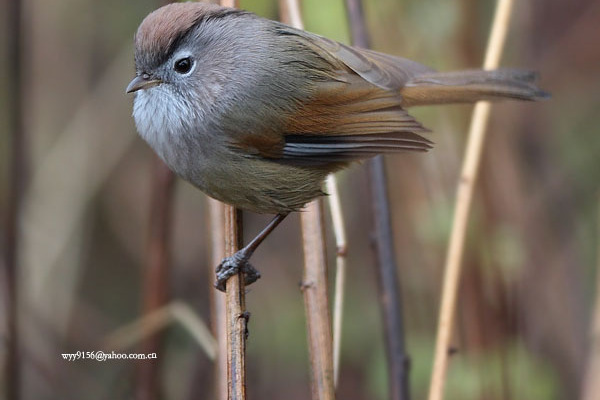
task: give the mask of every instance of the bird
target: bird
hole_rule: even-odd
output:
[[[244,271],[246,285],[254,282],[261,274],[248,262],[254,251],[289,213],[301,210],[306,203],[324,195],[323,182],[328,175],[376,155],[406,151],[426,152],[434,145],[423,134],[429,130],[407,112],[407,108],[415,106],[510,99],[532,101],[550,96],[536,85],[537,73],[527,70],[506,68],[494,70],[473,69],[443,73],[409,59],[351,46],[241,10],[200,2],[171,3],[150,13],[141,23],[134,38],[135,76],[126,88],[126,93],[134,93],[133,115],[138,133],[172,171],[213,198],[241,209],[259,213],[276,214],[275,218],[246,246],[217,266],[216,289],[225,290],[227,278]]]

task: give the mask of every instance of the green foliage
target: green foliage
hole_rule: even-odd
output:
[[[304,0],[302,3],[302,9],[304,20],[306,30],[349,44],[349,36],[347,24],[345,8],[343,0],[330,0],[326,1],[318,0]]]

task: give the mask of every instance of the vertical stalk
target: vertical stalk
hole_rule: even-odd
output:
[[[405,348],[405,333],[404,329],[401,296],[398,282],[397,265],[394,252],[393,236],[388,195],[386,174],[383,157],[377,156],[369,162],[368,167],[370,179],[372,209],[373,213],[375,237],[374,244],[378,268],[378,275],[380,306],[382,311],[385,334],[385,340],[388,366],[389,392],[390,398],[394,400],[404,400],[410,398],[409,381],[408,377],[409,369],[409,360]]]
[[[23,98],[22,61],[22,4],[20,0],[8,1],[6,21],[9,38],[7,55],[8,63],[7,95],[8,103],[9,129],[12,133],[11,154],[10,153],[8,200],[5,232],[6,236],[4,260],[5,277],[4,281],[6,286],[3,291],[5,296],[7,327],[7,350],[5,364],[5,385],[7,398],[17,400],[21,398],[20,384],[21,378],[18,308],[18,256],[19,235],[18,222],[21,213],[25,175],[25,135],[23,123]]]
[[[337,180],[333,174],[328,176],[327,183],[328,200],[331,214],[334,234],[336,241],[336,269],[334,295],[333,314],[333,357],[334,379],[334,388],[338,387],[340,369],[342,328],[346,270],[347,243],[342,208],[337,186]]]
[[[305,265],[303,280],[303,288],[305,308],[307,323],[311,370],[312,400],[330,400],[335,398],[334,389],[332,349],[332,342],[327,287],[326,250],[324,240],[322,205],[318,199],[309,204],[301,215],[301,219]]]
[[[245,357],[247,330],[248,314],[245,309],[245,295],[244,276],[242,271],[226,280],[226,315],[227,341],[227,364],[228,398],[232,400],[246,400],[246,388]],[[225,239],[225,250],[226,256],[231,256],[242,247],[242,212],[226,204],[224,217]]]
[[[408,357],[405,349],[405,335],[403,319],[401,295],[398,283],[397,263],[395,258],[393,234],[384,160],[381,155],[369,160],[367,165],[369,177],[373,220],[375,257],[377,261],[379,296],[384,326],[387,361],[388,365],[388,379],[390,398],[394,400],[406,400],[410,398],[409,383],[408,375],[409,371]],[[347,11],[349,18],[353,45],[369,48],[369,40],[361,0],[346,0]]]
[[[481,162],[481,158],[491,106],[489,102],[480,102],[475,105],[470,126],[468,142],[458,187],[452,230],[447,254],[437,337],[432,376],[430,385],[429,400],[442,400],[443,396],[447,370],[450,344],[453,327],[459,281],[469,216],[477,178]],[[484,63],[484,69],[493,69],[498,67],[508,29],[513,1],[509,0],[498,0]]]

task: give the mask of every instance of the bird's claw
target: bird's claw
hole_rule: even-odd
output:
[[[232,256],[225,258],[216,269],[216,277],[215,288],[220,291],[225,292],[226,290],[226,282],[230,277],[239,273],[239,272],[243,272],[245,285],[250,285],[260,278],[260,273],[248,262],[247,258],[237,253]]]

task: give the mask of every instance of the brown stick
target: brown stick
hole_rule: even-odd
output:
[[[326,251],[324,241],[322,205],[318,199],[309,204],[301,214],[301,218],[305,264],[304,274],[302,287],[304,294],[305,311],[307,320],[308,337],[312,375],[312,399],[317,400],[330,400],[335,398],[334,389],[332,347],[332,342],[327,287]]]
[[[169,254],[170,240],[171,214],[173,199],[174,175],[159,158],[155,155],[153,173],[154,180],[151,197],[149,237],[148,242],[148,254],[147,267],[144,278],[143,295],[143,311],[145,315],[150,314],[163,307],[168,303],[168,284],[170,272]],[[138,365],[138,384],[136,398],[140,400],[150,400],[160,398],[160,388],[159,384],[160,364],[161,356],[157,359],[150,361],[140,361]],[[148,337],[142,344],[142,353],[160,353],[162,346],[162,333],[157,333]]]
[[[227,358],[228,399],[235,400],[241,400],[246,399],[245,357],[248,314],[245,309],[245,290],[243,273],[241,272],[230,277],[226,283],[226,296]],[[225,205],[225,250],[226,256],[231,256],[242,247],[242,212],[231,206]]]

